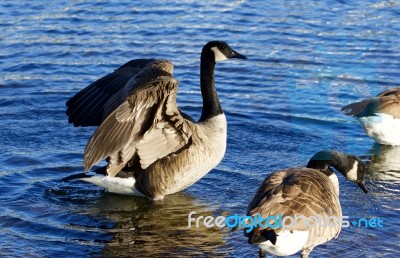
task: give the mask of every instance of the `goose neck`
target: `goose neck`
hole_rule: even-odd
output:
[[[321,151],[313,156],[310,160],[307,165],[308,168],[312,168],[320,171],[326,175],[330,179],[333,184],[335,188],[336,194],[339,195],[339,182],[337,176],[331,168],[332,167],[338,171],[343,174],[345,170],[345,165],[344,165],[346,160],[343,154],[333,151]]]
[[[335,168],[338,171],[342,173],[346,170],[346,166],[347,162],[346,156],[341,153],[334,151],[321,151],[317,153],[310,159],[310,160],[307,165],[308,168],[311,168],[319,170],[328,176],[329,176],[334,172],[329,168],[331,167]]]
[[[215,63],[213,58],[208,58],[206,54],[202,54],[201,58],[200,77],[200,82],[201,90],[203,101],[203,106],[202,113],[201,117],[199,121],[203,121],[223,113],[218,97],[215,86],[215,77],[214,79]]]

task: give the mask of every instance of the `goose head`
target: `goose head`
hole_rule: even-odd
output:
[[[359,158],[353,155],[346,155],[346,159],[342,161],[342,169],[338,171],[341,173],[350,181],[357,184],[364,192],[365,193],[369,192],[368,191],[365,185],[364,176],[364,175],[366,171],[366,166],[364,162]]]
[[[334,173],[330,167],[333,167],[350,181],[357,184],[366,194],[368,192],[365,186],[364,175],[366,171],[366,166],[363,161],[359,158],[353,155],[343,153],[338,151],[327,150],[325,151],[321,151],[315,154],[310,160],[307,167],[317,169],[329,176]]]
[[[202,51],[202,55],[205,55],[209,57],[213,57],[215,63],[219,62],[232,58],[247,59],[247,57],[237,52],[230,47],[226,42],[220,41],[210,41],[204,46]]]

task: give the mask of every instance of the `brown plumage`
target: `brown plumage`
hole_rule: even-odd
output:
[[[375,113],[383,113],[388,114],[396,118],[400,119],[400,87],[396,88],[390,89],[379,94],[375,97],[358,102],[350,104],[346,106],[341,109],[345,115],[350,116],[369,116]]]
[[[125,101],[127,97],[142,85],[157,79],[161,76],[172,76],[173,68],[172,64],[166,60],[146,59],[135,59],[121,66],[112,73],[105,76],[89,85],[67,101],[67,113],[69,122],[74,124],[74,126],[99,126],[109,114]]]
[[[111,73],[96,81],[78,93],[67,102],[67,113],[70,122],[77,126],[99,126],[87,144],[84,155],[84,170],[88,171],[101,160],[107,159],[107,165],[105,169],[106,180],[95,178],[85,180],[107,188],[110,183],[116,183],[116,187],[109,187],[110,191],[133,194],[139,193],[154,199],[161,199],[167,194],[171,194],[184,189],[198,180],[218,164],[224,156],[226,145],[226,120],[217,96],[214,79],[214,70],[216,62],[232,58],[247,58],[231,49],[225,42],[211,41],[204,46],[201,56],[201,90],[203,98],[203,109],[201,118],[197,123],[180,111],[176,103],[176,96],[178,89],[178,82],[173,76],[173,64],[167,60],[145,59],[132,60]],[[126,184],[113,177],[133,179]],[[124,190],[118,191],[119,185]]]
[[[324,217],[334,216],[339,217],[342,215],[339,199],[329,178],[318,170],[306,168],[290,168],[273,173],[271,176],[264,180],[255,195],[255,197],[248,206],[247,215],[252,216],[260,214],[265,218],[272,215],[282,214],[282,217],[298,215],[304,217],[308,217],[320,215]],[[340,232],[340,224],[333,227],[324,227],[319,224],[311,228],[304,224],[302,220],[294,226],[287,229],[292,230],[298,230],[302,231],[309,230],[309,238],[306,244],[303,248],[307,250],[327,241],[337,236]],[[265,239],[259,237],[264,230],[270,230],[259,227],[252,232],[249,242],[254,243],[259,242]],[[275,234],[279,235],[282,229],[274,229]]]
[[[333,216],[340,220],[342,213],[339,199],[337,178],[329,166],[334,167],[348,179],[358,184],[366,192],[363,180],[365,166],[361,160],[354,156],[334,151],[321,151],[313,156],[306,168],[290,168],[277,171],[273,173],[262,182],[247,209],[247,216],[256,217],[260,214],[264,219],[270,216],[294,217],[310,218],[309,223],[315,226],[311,226],[301,219],[292,225],[287,224],[285,230],[281,227],[276,228],[265,224],[265,228],[259,226],[254,228],[249,232],[244,231],[251,244],[258,244],[261,249],[276,255],[291,255],[302,249],[304,258],[318,245],[326,242],[338,236],[342,225],[331,220],[332,225],[327,227],[324,223],[318,223],[317,218],[327,218]],[[294,232],[300,232],[300,237],[304,237],[303,231],[307,235],[302,244],[296,249],[291,241],[299,239],[292,239],[287,244],[285,238]]]

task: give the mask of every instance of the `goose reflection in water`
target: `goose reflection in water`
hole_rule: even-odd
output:
[[[369,176],[372,181],[394,181],[400,184],[400,146],[390,146],[386,145],[374,144],[370,152],[371,153],[369,158],[370,160],[368,167],[369,167]]]
[[[212,207],[200,202],[191,196],[182,192],[174,195],[174,198],[165,198],[162,202],[158,203],[150,202],[142,198],[132,198],[132,196],[125,196],[110,194],[106,194],[101,197],[96,205],[97,211],[94,213],[104,215],[107,219],[116,223],[114,227],[108,231],[114,235],[111,241],[109,241],[103,251],[103,255],[107,257],[186,257],[201,256],[222,257],[227,256],[226,250],[219,248],[226,245],[225,232],[219,228],[206,228],[203,224],[198,228],[194,227],[188,228],[188,214],[193,211],[204,216],[214,215],[216,207]]]

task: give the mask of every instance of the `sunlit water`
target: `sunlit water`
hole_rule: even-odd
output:
[[[305,165],[314,152],[324,149],[336,149],[358,155],[372,163],[367,182],[370,193],[366,195],[356,186],[340,178],[343,214],[356,218],[379,217],[384,219],[384,228],[344,228],[338,239],[317,247],[311,257],[398,257],[400,241],[399,203],[400,189],[400,151],[395,148],[379,148],[368,138],[354,119],[341,115],[340,108],[344,105],[399,85],[400,71],[400,2],[388,0],[378,1],[280,1],[242,1],[157,1],[48,1],[4,1],[0,3],[0,150],[0,257],[131,256],[135,257],[184,256],[256,257],[258,248],[249,245],[241,232],[231,232],[227,229],[187,228],[187,217],[191,210],[202,216],[215,215],[243,214],[259,183],[274,170],[291,166]],[[62,178],[82,171],[83,149],[95,128],[75,128],[67,123],[65,101],[88,84],[131,59],[152,57],[169,59],[174,62],[176,78],[180,80],[179,103],[184,111],[198,119],[201,109],[201,99],[199,91],[199,56],[202,45],[213,39],[225,40],[238,51],[248,56],[248,61],[233,60],[217,65],[216,77],[218,92],[229,123],[227,154],[220,165],[195,185],[158,203],[139,198],[109,194],[98,188],[83,182],[61,182]]]

